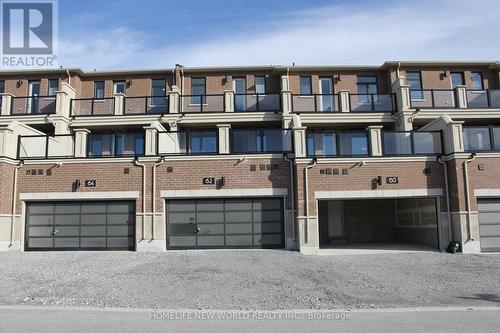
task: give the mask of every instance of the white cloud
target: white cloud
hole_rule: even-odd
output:
[[[239,31],[191,45],[154,45],[147,34],[122,28],[96,34],[80,34],[76,40],[60,42],[60,65],[93,69],[170,67],[177,62],[189,66],[281,64],[372,64],[380,64],[387,60],[495,60],[500,53],[496,23],[500,14],[500,2],[491,0],[481,1],[424,0],[415,2],[376,4],[333,6],[317,8],[301,12],[289,13],[268,24],[269,30]]]

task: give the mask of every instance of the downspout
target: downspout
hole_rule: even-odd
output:
[[[180,91],[181,97],[184,93],[184,72],[182,67],[180,67],[181,75],[181,86]],[[184,103],[179,103],[179,109],[180,107],[182,112],[183,112],[184,107]],[[182,115],[183,117],[184,113],[182,113]],[[181,100],[182,102],[182,97]]]
[[[468,177],[468,170],[467,166],[468,164],[476,159],[476,154],[472,153],[470,158],[464,161],[463,166],[464,164],[464,180],[466,192],[467,216],[468,227],[467,230],[468,235],[467,236],[467,242],[469,241],[473,241],[472,237],[471,224],[472,217],[471,213],[470,202],[470,193]]]
[[[134,158],[134,164],[141,167],[143,171],[143,175],[142,176],[143,180],[142,193],[142,200],[143,198],[142,207],[142,236],[141,240],[145,240],[145,222],[146,212],[145,214],[146,206],[146,165],[138,162],[138,158]]]
[[[12,197],[12,209],[11,224],[10,237],[9,248],[13,246],[14,232],[15,218],[16,210],[17,190],[18,174],[18,170],[24,165],[23,161],[20,161],[18,165],[16,165],[14,172],[13,194]]]
[[[312,163],[307,165],[305,169],[304,168],[305,196],[305,206],[306,218],[305,239],[305,243],[309,243],[308,231],[309,217],[309,206],[308,201],[309,201],[308,180],[308,170],[315,166],[317,163],[317,159],[313,157]]]
[[[291,201],[292,221],[293,221],[292,236],[294,242],[296,241],[295,236],[295,207],[294,186],[294,178],[293,165],[293,161],[288,158],[287,154],[284,154],[283,159],[289,163],[290,171],[290,195]]]
[[[71,86],[71,76],[68,68],[66,71],[66,72],[68,76],[68,85]]]
[[[449,241],[452,241],[452,231],[451,210],[450,206],[449,189],[448,179],[447,170],[447,165],[445,161],[443,161],[441,156],[440,155],[437,159],[438,162],[443,165],[445,183],[446,199],[447,212],[448,222],[448,231]]]
[[[156,169],[157,167],[165,162],[165,157],[162,157],[159,162],[153,165],[152,174],[153,187],[152,192],[152,216],[153,214],[152,221],[152,235],[151,240],[155,240],[155,224],[156,204]]]

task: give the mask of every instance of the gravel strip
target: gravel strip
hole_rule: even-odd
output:
[[[455,255],[433,252],[332,256],[304,256],[296,252],[264,250],[218,251],[172,251],[158,254],[127,252],[0,252],[0,268],[2,276],[0,287],[0,304],[74,305],[79,306],[150,308],[227,309],[318,309],[440,306],[500,306],[500,255]]]

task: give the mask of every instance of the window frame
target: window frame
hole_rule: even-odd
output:
[[[255,75],[254,78],[254,90],[256,94],[261,95],[265,95],[267,92],[267,77],[264,75]],[[257,91],[257,79],[263,79],[263,92],[261,92]]]
[[[87,138],[87,154],[86,152],[88,158],[107,158],[114,157],[145,156],[145,132],[136,131],[134,132],[105,132],[91,133]],[[118,149],[120,145],[118,144],[119,138],[128,135],[133,135],[134,139],[134,154],[128,154],[118,153]],[[103,155],[102,151],[103,149],[103,143],[105,143],[104,136],[110,136],[110,155]],[[100,141],[100,154],[93,154],[93,143],[99,141]],[[142,148],[140,153],[137,153],[137,143],[138,139],[142,139]],[[121,146],[123,151],[125,141],[121,139]]]
[[[47,97],[51,98],[55,98],[56,96],[56,92],[58,91],[59,87],[59,80],[58,78],[56,79],[48,79],[47,88]],[[53,83],[56,82],[56,86],[53,94],[51,94],[51,83]]]
[[[481,71],[472,71],[471,74],[471,86],[472,90],[484,90],[484,81],[483,72]],[[479,75],[480,82],[480,88],[478,88],[474,87],[474,75]]]
[[[96,80],[98,81],[94,81],[94,99],[97,100],[103,100],[105,97],[105,81],[103,80]],[[102,97],[98,97],[97,93],[98,89],[98,84],[101,84],[102,82]]]
[[[454,75],[456,78],[456,75],[460,75],[461,83],[456,86],[465,86],[466,82],[465,81],[465,75],[463,71],[451,71],[450,74],[451,88],[454,89],[456,88],[453,81]]]
[[[410,89],[410,100],[418,101],[419,100],[424,100],[423,84],[422,75],[422,71],[421,71],[415,70],[417,71],[406,71],[406,84],[410,86],[409,91]],[[408,78],[408,74],[414,74],[418,75],[418,81],[414,79],[410,79]],[[414,82],[414,83],[418,82],[419,86],[419,89],[412,89],[412,84],[411,86],[410,82]]]
[[[313,95],[312,78],[312,76],[310,75],[302,75],[300,76],[299,77],[299,89],[300,95],[309,96]],[[302,80],[304,79],[308,80],[308,88],[309,92],[307,93],[306,93],[302,90],[303,86],[302,85]]]
[[[206,86],[207,81],[206,77],[191,77],[190,88],[190,93],[191,97],[190,104],[193,105],[204,105],[206,104],[207,84]],[[199,84],[194,85],[193,82],[196,80],[203,80],[203,94],[194,94],[193,89],[196,86],[202,86]],[[201,97],[201,100],[197,99]]]
[[[113,80],[113,95],[120,93],[126,94],[127,84],[125,80]],[[123,92],[117,92],[117,86],[123,84]]]

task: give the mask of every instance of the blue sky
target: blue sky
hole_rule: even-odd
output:
[[[300,65],[329,64],[380,64],[387,60],[500,60],[500,41],[498,23],[500,15],[500,1],[494,0],[349,1],[331,0],[300,1],[294,0],[213,1],[125,0],[103,1],[91,0],[81,1],[59,0],[59,64],[65,67],[78,67],[101,70],[127,68],[171,67],[176,63],[191,66],[295,64]]]

